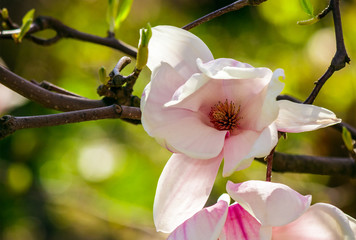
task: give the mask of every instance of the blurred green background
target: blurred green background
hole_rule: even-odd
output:
[[[164,239],[165,235],[156,233],[152,218],[152,207],[157,180],[170,154],[147,135],[141,125],[135,126],[119,120],[102,120],[56,127],[22,130],[0,141],[0,239],[8,240],[59,239]],[[192,30],[197,35],[208,45],[216,58],[226,57],[249,63],[255,67],[284,68],[286,75],[284,92],[304,101],[313,87],[313,83],[326,71],[335,50],[332,18],[330,14],[319,23],[308,26],[299,26],[295,22],[308,18],[297,1],[270,0],[257,7],[247,7],[239,11],[227,14]],[[98,70],[103,65],[109,72],[124,54],[106,47],[73,40],[63,40],[49,47],[39,46],[25,40],[21,45],[9,40],[0,40],[0,56],[10,69],[24,78],[39,81],[47,80],[75,93],[97,100]],[[134,46],[138,44],[139,30],[149,22],[152,26],[166,24],[180,27],[200,17],[234,1],[220,0],[170,0],[135,0],[130,14],[117,33],[116,37]],[[41,15],[51,16],[80,31],[105,36],[108,29],[106,18],[107,0],[0,0],[0,8],[6,7],[15,21],[20,23],[23,15],[32,8],[36,9],[36,16]],[[301,193],[313,195],[313,202],[327,202],[337,206],[350,215],[356,218],[356,181],[343,176],[321,176],[305,174],[275,174],[272,181],[285,183]],[[334,74],[323,88],[315,103],[333,111],[346,122],[356,126],[356,102],[355,89],[356,70],[352,61],[350,66]],[[288,134],[288,139],[280,141],[277,151],[291,153],[330,156],[347,156],[340,134],[332,129],[324,129],[309,133]],[[340,1],[346,47],[352,60],[356,52],[356,1]],[[236,173],[228,179],[237,182],[253,179],[265,179],[265,166],[257,162],[247,169]],[[21,106],[0,114],[11,114],[17,116],[48,114],[56,112],[27,101]],[[208,204],[213,204],[224,191],[226,180],[219,174]],[[146,68],[135,86],[135,94],[140,96],[145,85],[149,82],[150,72]],[[312,1],[317,12],[326,7],[328,1]],[[41,36],[51,36],[54,32],[46,31]],[[125,69],[128,74],[133,69],[133,64]],[[0,105],[9,104],[1,101]]]

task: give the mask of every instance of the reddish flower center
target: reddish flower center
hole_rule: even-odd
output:
[[[234,129],[239,126],[239,120],[243,117],[239,117],[240,107],[240,105],[237,110],[234,103],[231,100],[229,104],[227,98],[224,103],[220,102],[220,101],[212,107],[211,106],[211,110],[209,114],[210,121],[214,126],[216,129],[221,130],[227,130],[231,132]]]

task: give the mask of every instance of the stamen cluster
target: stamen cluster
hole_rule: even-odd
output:
[[[221,130],[227,130],[231,132],[234,129],[239,126],[239,121],[242,117],[238,117],[240,110],[240,105],[237,110],[235,106],[235,105],[231,100],[229,104],[227,98],[224,103],[220,102],[220,101],[212,107],[211,106],[211,110],[209,114],[210,121],[214,126],[216,129]]]

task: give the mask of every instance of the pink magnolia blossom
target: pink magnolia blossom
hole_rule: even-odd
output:
[[[179,226],[169,235],[168,240],[191,240],[200,239],[241,240],[245,239],[252,240],[267,240],[271,239],[276,240],[301,240],[318,240],[355,239],[356,229],[356,220],[346,215],[339,209],[329,204],[319,203],[310,206],[311,199],[310,195],[304,196],[285,185],[277,183],[258,181],[249,181],[239,184],[234,184],[228,181],[227,190],[231,197],[238,202],[229,206],[229,197],[227,194],[222,196],[215,205],[203,209],[198,212]]]
[[[284,77],[283,69],[278,69],[274,72],[267,68],[255,68],[248,64],[231,59],[214,59],[209,49],[199,38],[185,30],[169,26],[152,27],[152,37],[149,44],[149,57],[147,65],[152,71],[151,81],[146,87],[142,96],[141,106],[142,114],[142,124],[145,130],[163,146],[174,153],[165,167],[159,180],[154,205],[154,219],[158,231],[170,232],[176,227],[203,207],[209,195],[222,159],[224,158],[223,176],[228,176],[234,172],[248,167],[255,157],[263,157],[269,154],[278,141],[278,131],[289,132],[310,131],[341,122],[331,111],[316,106],[293,103],[289,101],[276,101],[276,97],[282,91],[284,84],[278,80]]]

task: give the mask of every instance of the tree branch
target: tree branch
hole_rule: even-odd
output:
[[[118,118],[134,120],[140,120],[141,116],[140,108],[135,107],[123,106],[115,105],[114,105],[90,109],[81,110],[70,112],[47,115],[36,116],[16,117],[7,115],[0,118],[0,139],[1,139],[13,133],[17,130],[29,128],[35,128],[61,125],[80,122],[87,121],[103,119],[107,119]]]
[[[182,29],[189,30],[201,24],[211,20],[224,14],[229,12],[234,11],[241,9],[241,8],[249,5],[254,6],[258,5],[263,2],[268,1],[266,0],[239,0],[237,1],[217,10],[206,15],[182,27]]]
[[[342,30],[341,18],[339,6],[339,0],[330,0],[330,3],[327,9],[322,12],[325,13],[324,17],[329,11],[330,8],[333,14],[335,34],[336,40],[336,52],[332,60],[330,65],[327,70],[319,80],[315,84],[314,88],[308,97],[304,102],[306,104],[312,104],[320,91],[322,87],[328,79],[332,76],[334,72],[339,70],[345,67],[346,63],[350,63],[350,59],[347,54],[344,42]]]
[[[38,16],[34,21],[30,28],[25,37],[30,40],[39,45],[48,46],[53,44],[63,38],[70,38],[80,40],[110,47],[118,50],[135,58],[137,54],[137,49],[115,38],[113,34],[111,33],[105,38],[90,34],[81,32],[75,29],[68,27],[58,20],[51,17],[45,16]],[[35,33],[46,29],[51,29],[56,32],[56,36],[48,39],[44,39],[31,35]],[[4,34],[0,31],[0,38],[12,39],[11,34]],[[11,26],[16,26],[15,24]]]
[[[356,163],[353,159],[349,158],[329,157],[312,156],[300,155],[287,154],[283,153],[275,152],[273,161],[273,171],[278,172],[284,172],[305,173],[325,175],[340,175],[347,176],[352,178],[356,178]],[[255,160],[266,164],[263,158],[259,158]]]
[[[101,107],[109,105],[102,100],[92,100],[85,98],[81,97],[77,97],[64,94],[57,93],[49,91],[17,75],[4,67],[0,65],[0,83],[4,85],[28,99],[38,103],[45,107],[61,111],[71,111],[85,109]]]

